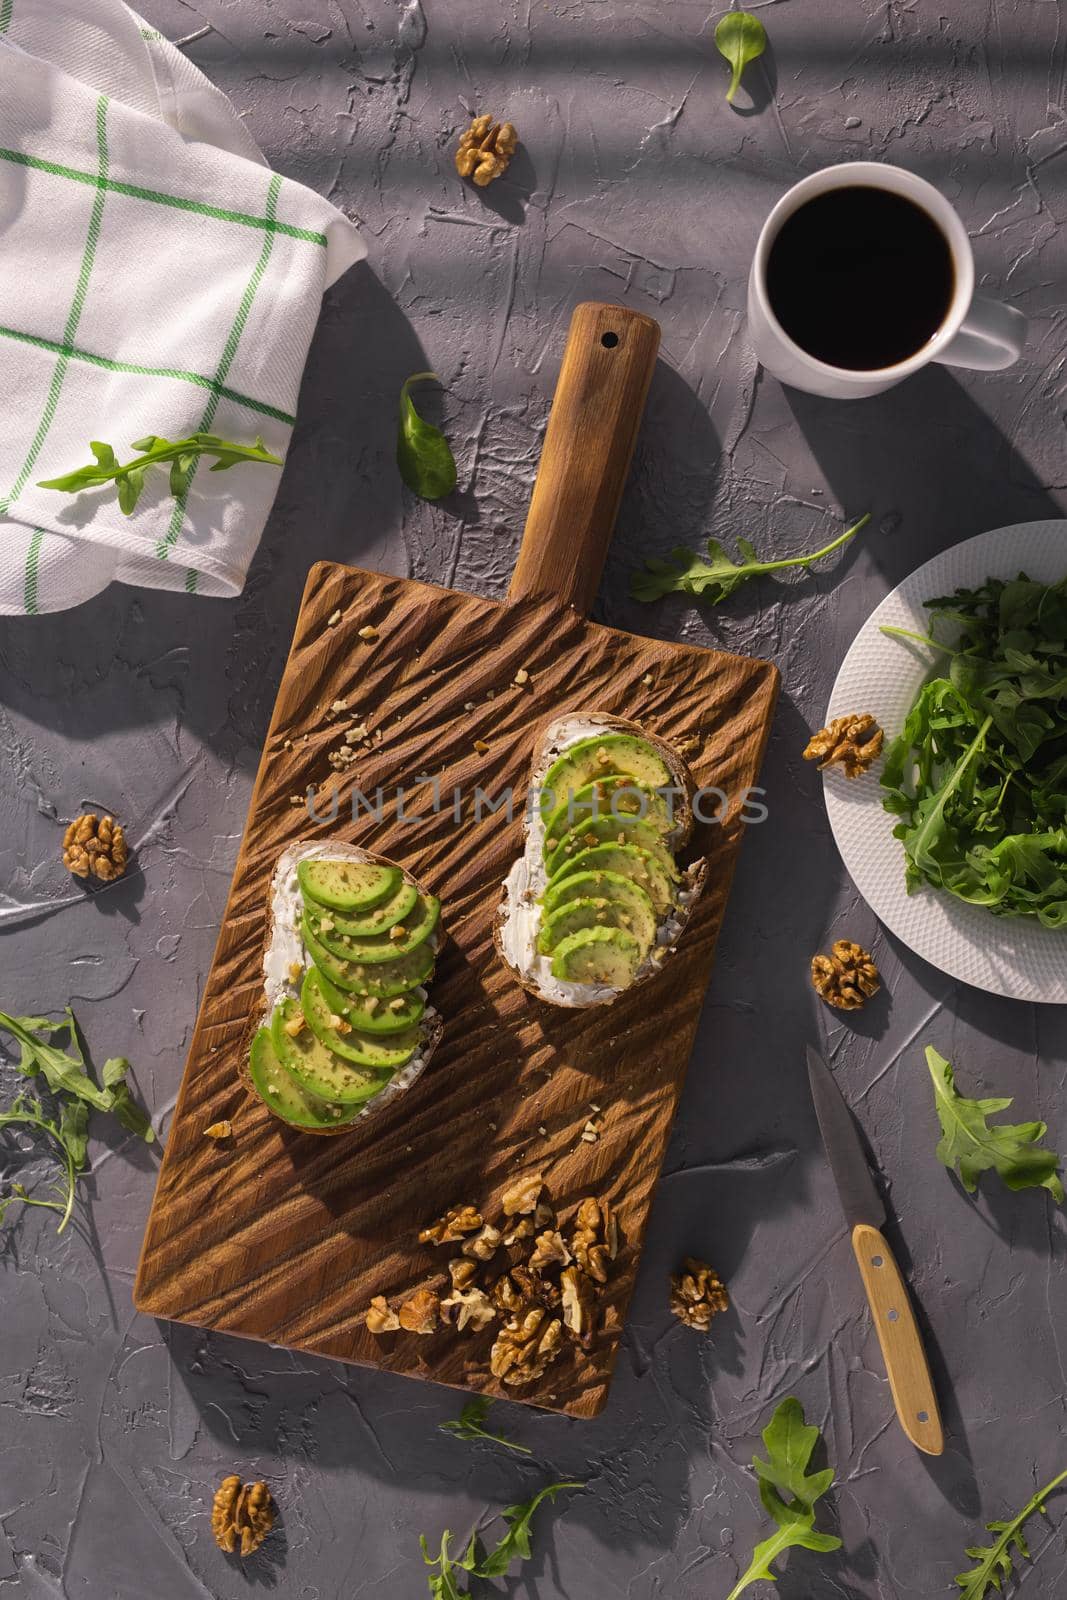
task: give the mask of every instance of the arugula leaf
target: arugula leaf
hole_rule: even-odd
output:
[[[934,1086],[936,1108],[943,1136],[936,1147],[937,1158],[950,1170],[958,1169],[960,1180],[969,1194],[976,1191],[980,1174],[994,1168],[1008,1189],[1015,1191],[1038,1186],[1049,1190],[1057,1204],[1064,1203],[1064,1188],[1057,1171],[1062,1157],[1040,1144],[1048,1129],[1043,1120],[1017,1124],[988,1124],[988,1117],[1012,1106],[1012,1097],[970,1099],[957,1092],[952,1065],[929,1045],[924,1053]]]
[[[810,1474],[807,1470],[821,1434],[815,1425],[806,1426],[801,1402],[790,1396],[777,1407],[762,1435],[768,1455],[766,1462],[756,1455],[752,1463],[758,1477],[761,1502],[778,1527],[776,1532],[756,1546],[750,1564],[727,1598],[733,1600],[756,1581],[777,1579],[770,1564],[790,1547],[798,1546],[826,1554],[841,1547],[841,1539],[815,1529],[815,1502],[830,1488],[834,1475],[832,1467]]]
[[[548,1485],[535,1494],[530,1501],[509,1506],[501,1514],[509,1525],[508,1531],[493,1550],[488,1553],[475,1569],[478,1576],[487,1577],[503,1576],[514,1559],[527,1560],[531,1557],[530,1523],[536,1510],[545,1499],[553,1501],[557,1495],[565,1490],[583,1488],[583,1483],[574,1481],[562,1481]]]
[[[956,1576],[955,1582],[961,1591],[960,1600],[983,1600],[992,1589],[1002,1593],[1002,1579],[1009,1579],[1013,1573],[1013,1561],[1016,1554],[1024,1560],[1030,1559],[1030,1551],[1022,1531],[1025,1524],[1034,1513],[1045,1514],[1045,1500],[1067,1477],[1066,1469],[1038,1491],[1014,1517],[1005,1521],[993,1521],[986,1524],[986,1530],[998,1536],[992,1545],[967,1547],[965,1554],[976,1561],[976,1566]]]
[[[424,499],[437,500],[453,492],[457,481],[456,463],[447,440],[441,431],[420,417],[410,396],[411,385],[424,381],[442,382],[437,374],[428,371],[414,374],[404,382],[400,395],[397,462],[401,477],[407,487]]]
[[[62,1162],[61,1180],[56,1180],[60,1200],[41,1199],[29,1194],[21,1183],[12,1182],[10,1194],[0,1199],[0,1223],[4,1222],[8,1209],[15,1203],[54,1210],[61,1215],[56,1233],[63,1233],[72,1213],[77,1175],[85,1164],[87,1139],[88,1107],[79,1102],[66,1102],[58,1124],[47,1116],[41,1104],[24,1096],[17,1096],[8,1109],[0,1113],[0,1129],[17,1128],[33,1134],[42,1132],[58,1146]]]
[[[475,1396],[463,1406],[459,1419],[439,1424],[440,1430],[465,1440],[485,1439],[499,1444],[518,1453],[531,1455],[530,1449],[509,1439],[505,1436],[487,1431],[482,1425],[488,1416],[491,1402],[487,1396]]]
[[[666,594],[678,592],[705,598],[716,604],[729,597],[744,583],[763,573],[791,567],[807,567],[838,548],[863,528],[870,519],[869,512],[825,547],[803,556],[761,562],[751,542],[739,536],[737,543],[742,562],[736,563],[718,540],[708,539],[709,562],[685,547],[677,547],[666,560],[655,558],[646,559],[645,570],[633,572],[630,595],[639,601],[652,601]]]
[[[259,435],[252,445],[229,441],[219,436],[199,432],[179,441],[171,441],[161,436],[150,435],[132,443],[131,448],[143,453],[125,465],[119,463],[112,446],[99,441],[90,441],[90,447],[96,462],[50,480],[39,480],[36,486],[74,494],[115,480],[120,511],[131,516],[141,496],[149,467],[170,462],[169,488],[172,495],[178,497],[185,492],[201,457],[214,456],[211,472],[226,470],[242,462],[256,462],[281,466],[283,459],[268,451]]]
[[[0,1116],[0,1129],[19,1127],[33,1134],[45,1134],[58,1146],[63,1164],[60,1202],[31,1198],[20,1184],[11,1184],[11,1193],[0,1200],[0,1223],[13,1203],[43,1206],[62,1213],[58,1231],[63,1232],[72,1212],[77,1174],[86,1166],[90,1109],[113,1113],[124,1126],[151,1144],[156,1137],[146,1113],[133,1099],[126,1080],[130,1062],[122,1058],[111,1058],[103,1065],[101,1086],[89,1075],[74,1013],[69,1006],[60,1020],[36,1016],[16,1017],[0,1012],[0,1030],[11,1035],[19,1045],[18,1071],[28,1078],[42,1078],[57,1102],[58,1117],[49,1116],[40,1102],[19,1095]],[[50,1042],[51,1036],[66,1032],[66,1050]]]
[[[910,893],[926,883],[1000,916],[1030,916],[1049,928],[1067,928],[1067,578],[1054,585],[1036,584],[1024,576],[1010,582],[990,578],[981,588],[927,601],[934,622],[955,629],[953,644],[895,627],[883,631],[936,648],[947,660],[923,686],[886,758],[882,776],[884,808],[901,819],[893,831],[904,847],[906,884]]]
[[[467,1592],[459,1589],[456,1571],[474,1572],[476,1562],[477,1536],[473,1533],[464,1555],[454,1558],[450,1555],[449,1548],[452,1537],[451,1531],[446,1529],[442,1534],[439,1554],[435,1557],[431,1557],[425,1535],[420,1535],[420,1542],[425,1566],[438,1569],[426,1579],[433,1600],[463,1600]]]
[[[714,37],[717,48],[731,66],[731,79],[726,95],[727,101],[732,104],[746,66],[764,53],[768,41],[764,24],[754,15],[738,9],[724,15],[717,24]]]

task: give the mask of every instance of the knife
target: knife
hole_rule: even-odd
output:
[[[825,1060],[809,1046],[807,1050],[808,1074],[817,1118],[830,1167],[834,1176],[881,1349],[898,1418],[907,1437],[921,1451],[935,1456],[943,1452],[943,1434],[938,1404],[910,1297],[890,1247],[880,1230],[886,1219],[885,1207],[872,1178],[858,1131],[848,1106]]]

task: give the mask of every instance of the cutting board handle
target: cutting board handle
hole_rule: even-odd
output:
[[[660,342],[660,325],[647,315],[610,304],[589,302],[578,305],[573,314],[519,555],[509,590],[509,600],[549,596],[587,616],[595,598],[629,467]]]

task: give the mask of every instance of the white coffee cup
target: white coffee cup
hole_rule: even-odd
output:
[[[974,294],[975,267],[970,242],[960,217],[939,191],[925,180],[901,168],[876,162],[851,162],[821,170],[795,184],[775,205],[761,231],[750,273],[748,295],[748,335],[762,366],[787,385],[829,398],[859,398],[881,393],[931,362],[985,371],[1005,369],[1017,360],[1025,341],[1027,322],[1022,313],[998,301]],[[809,201],[834,189],[859,186],[879,188],[912,201],[934,220],[949,246],[954,266],[954,290],[941,327],[912,355],[890,366],[872,370],[847,369],[825,363],[804,350],[785,331],[774,314],[767,291],[767,266],[772,246],[784,222]],[[878,305],[871,304],[871,317],[878,317]]]

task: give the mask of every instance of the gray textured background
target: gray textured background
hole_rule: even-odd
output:
[[[273,165],[331,195],[364,225],[371,257],[329,293],[279,499],[243,597],[231,603],[117,589],[67,615],[4,622],[0,632],[0,1005],[27,1012],[74,1003],[98,1055],[127,1052],[159,1125],[168,1123],[304,573],[328,556],[499,595],[512,567],[570,307],[582,297],[618,299],[660,318],[664,351],[597,614],[614,624],[775,658],[785,686],[765,775],[773,814],[745,848],[608,1411],[591,1424],[500,1408],[500,1420],[536,1451],[530,1464],[460,1444],[435,1430],[458,1406],[446,1391],[154,1323],[133,1313],[129,1293],[158,1158],[132,1142],[96,1143],[80,1224],[57,1242],[40,1212],[6,1230],[0,1323],[0,1594],[221,1600],[272,1587],[296,1600],[408,1600],[425,1592],[417,1540],[531,1492],[549,1471],[588,1479],[588,1490],[540,1522],[534,1561],[511,1591],[542,1600],[718,1600],[764,1525],[747,1461],[771,1406],[794,1392],[823,1429],[839,1481],[827,1514],[846,1540],[840,1557],[793,1556],[778,1596],[921,1597],[948,1591],[981,1519],[1004,1514],[1065,1463],[1064,1229],[1045,1194],[965,1196],[933,1158],[936,1129],[920,1045],[929,1041],[957,1060],[967,1087],[1012,1094],[1067,1149],[1065,1013],[988,998],[942,977],[884,935],[844,879],[825,822],[818,777],[799,758],[850,638],[884,592],[934,551],[991,526],[1054,514],[1064,493],[1065,34],[1056,0],[784,0],[762,10],[773,40],[755,102],[729,109],[704,2],[593,0],[141,0],[145,16],[187,50],[233,97]],[[963,212],[983,280],[1033,319],[1025,361],[989,379],[932,369],[886,397],[845,406],[791,394],[756,374],[743,333],[744,273],[762,215],[794,178],[828,162],[875,155],[933,178]],[[923,1460],[900,1435],[808,1103],[801,1044],[818,1029],[883,1169],[899,1247],[924,1311],[950,1438],[941,1461]],[[704,617],[679,602],[646,609],[626,599],[626,573],[641,552],[741,531],[776,553],[799,551],[867,508],[875,526],[832,567],[792,584],[765,582]],[[403,495],[392,464],[394,401],[403,376],[430,363],[443,375],[462,483],[454,504],[431,508]],[[138,843],[139,874],[88,903],[58,867],[60,826],[84,804],[119,813]],[[269,1479],[281,1510],[280,1530],[243,1570],[212,1546],[207,1514],[215,1482],[232,1468]],[[874,946],[886,991],[853,1026],[816,1007],[806,986],[807,956],[843,933]],[[449,152],[471,109],[506,113],[524,138],[510,175],[483,195],[457,181]],[[664,1277],[685,1249],[708,1256],[729,1281],[735,1308],[702,1340],[671,1322]],[[1027,1600],[1063,1595],[1067,1569],[1063,1534],[1035,1526]]]

